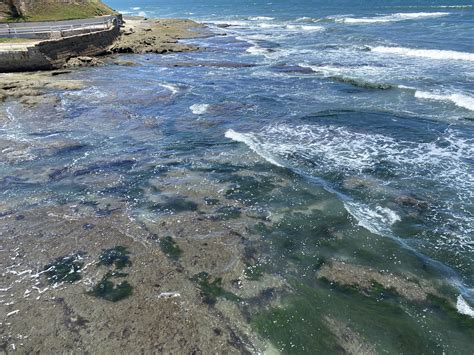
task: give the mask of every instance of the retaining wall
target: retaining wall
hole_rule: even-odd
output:
[[[120,29],[116,26],[108,30],[84,34],[53,40],[44,41],[30,47],[25,50],[7,51],[0,51],[0,72],[48,70],[62,67],[70,58],[81,56],[94,56],[104,54],[109,46],[113,43],[120,33]]]

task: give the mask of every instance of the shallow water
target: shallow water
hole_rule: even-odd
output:
[[[346,352],[381,353],[472,353],[474,289],[474,123],[474,48],[472,42],[474,11],[471,5],[448,1],[428,2],[406,0],[370,5],[339,0],[329,5],[318,2],[246,2],[184,3],[110,1],[119,10],[150,16],[189,17],[207,23],[217,36],[191,41],[206,49],[200,52],[165,55],[121,56],[136,66],[111,65],[74,72],[68,77],[86,80],[88,89],[60,93],[59,104],[28,108],[9,100],[2,108],[7,119],[3,121],[0,136],[12,143],[14,153],[5,154],[0,164],[3,211],[18,211],[38,205],[85,204],[106,198],[125,204],[128,217],[151,228],[166,215],[192,213],[211,214],[215,221],[229,220],[245,225],[247,278],[257,282],[265,275],[281,276],[287,287],[268,291],[240,308],[252,330],[283,353]],[[337,266],[343,261],[350,273],[364,275],[365,280],[352,285]],[[269,292],[278,293],[278,307],[266,301]],[[109,207],[97,210],[104,216],[111,213]],[[415,289],[420,286],[420,294],[412,295],[406,289]],[[211,207],[223,200],[232,206]]]

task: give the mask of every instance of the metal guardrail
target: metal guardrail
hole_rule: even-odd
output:
[[[54,32],[88,30],[94,32],[99,30],[108,29],[116,25],[117,20],[115,17],[111,18],[110,17],[101,22],[96,22],[72,24],[67,24],[49,25],[29,27],[18,27],[6,25],[0,27],[0,37],[15,38],[19,37],[27,39],[29,34],[33,39],[36,36],[44,34],[51,34]]]

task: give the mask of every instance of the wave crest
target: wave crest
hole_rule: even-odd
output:
[[[370,47],[370,50],[375,53],[390,54],[400,55],[405,56],[427,58],[431,59],[444,60],[455,60],[474,61],[474,53],[454,51],[450,50],[443,50],[421,49],[416,49],[401,47],[393,47],[378,46],[374,47]]]

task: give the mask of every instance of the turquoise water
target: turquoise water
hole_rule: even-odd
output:
[[[143,192],[159,174],[177,169],[209,174],[207,183],[230,184],[224,197],[238,202],[267,221],[249,228],[249,247],[260,256],[251,262],[262,272],[283,277],[291,290],[281,295],[281,307],[249,306],[249,321],[255,331],[284,353],[342,353],[334,326],[338,321],[353,329],[379,353],[473,353],[474,257],[474,7],[467,1],[266,1],[108,1],[110,5],[124,13],[155,17],[188,17],[208,24],[216,36],[191,41],[206,50],[162,56],[152,54],[122,57],[138,64],[132,67],[111,65],[72,73],[71,78],[87,78],[92,86],[76,93],[62,93],[60,105],[43,109],[41,115],[50,118],[39,127],[34,122],[39,113],[9,102],[6,109],[15,122],[1,128],[0,135],[26,140],[76,139],[82,146],[50,156],[38,150],[19,163],[2,162],[1,183],[5,202],[19,206],[47,192],[53,195],[50,202],[83,200],[92,193],[126,199],[135,218],[147,217],[152,203]],[[437,289],[421,301],[404,297],[401,291],[376,281],[368,291],[316,275],[334,260],[407,277]],[[73,167],[74,174],[60,169],[65,166]]]

